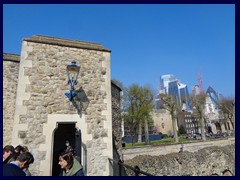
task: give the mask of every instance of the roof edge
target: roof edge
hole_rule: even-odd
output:
[[[16,54],[8,53],[3,53],[3,60],[5,61],[9,61],[20,62],[20,55]]]
[[[123,89],[116,83],[112,80],[111,79],[111,84],[115,85],[120,91],[123,91]]]
[[[24,38],[23,41],[33,42],[46,44],[62,46],[77,48],[92,50],[96,50],[100,51],[111,52],[111,50],[105,48],[105,47],[98,43],[90,42],[75,40],[67,39],[63,38],[59,38],[50,36],[36,35],[35,35],[28,38]]]

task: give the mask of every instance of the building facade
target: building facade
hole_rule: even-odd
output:
[[[59,170],[58,161],[58,155],[64,149],[66,140],[69,140],[71,145],[76,148],[81,162],[83,166],[85,174],[89,176],[111,175],[108,158],[113,158],[112,98],[111,93],[110,66],[110,50],[97,43],[78,41],[45,36],[33,36],[23,39],[20,57],[16,55],[4,54],[3,59],[3,77],[3,146],[10,144],[14,146],[20,145],[26,145],[34,156],[35,160],[34,164],[30,166],[30,170],[33,176],[47,176],[56,175]],[[79,83],[75,87],[76,97],[71,101],[65,96],[65,92],[69,92],[69,87],[67,81],[66,65],[71,63],[73,59],[80,67]]]
[[[183,127],[185,130],[187,134],[195,134],[200,133],[199,117],[190,112],[185,111],[183,112],[178,114],[178,127],[183,126]]]
[[[200,89],[199,85],[194,85],[196,86],[192,87],[192,95],[195,96],[200,94]]]
[[[157,131],[157,133],[167,134],[168,135],[172,135],[173,133],[173,126],[171,116],[169,112],[167,110],[163,109],[157,109],[159,110],[155,110],[152,114],[153,121],[154,123],[155,131]]]

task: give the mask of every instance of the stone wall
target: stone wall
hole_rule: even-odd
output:
[[[4,68],[3,75],[3,125],[3,146],[10,144],[11,144],[12,135],[13,123],[14,119],[15,103],[17,87],[19,68],[20,56],[15,54],[3,54],[3,70]]]
[[[121,105],[121,100],[120,95],[122,90],[121,89],[113,80],[112,82],[112,86],[111,90],[112,94],[112,114],[113,138],[113,159],[117,161],[121,159],[122,157],[122,138],[121,140],[122,135],[122,131],[121,113],[121,109],[120,111]],[[117,164],[113,164],[112,167],[112,175],[114,176],[118,176],[118,166]]]
[[[122,158],[122,141],[121,139],[122,135],[122,131],[121,126],[122,128],[121,115],[121,111],[120,109],[121,105],[121,101],[120,96],[121,88],[120,88],[115,84],[117,83],[112,82],[112,86],[111,90],[112,96],[112,116],[113,134],[114,146],[117,151],[118,157],[119,155],[118,160],[121,156]],[[117,158],[116,156],[115,158]]]
[[[179,152],[179,151],[182,146],[182,144],[181,143],[175,144],[176,143],[168,145],[150,146],[139,147],[129,148],[125,148],[122,150],[124,159],[125,160],[131,159],[138,155],[148,155],[155,156],[164,155],[172,153],[176,153]],[[235,138],[230,138],[226,139],[207,142],[186,143],[183,144],[183,149],[184,151],[195,152],[202,149],[206,147],[210,147],[217,146],[219,147],[229,145],[235,144]]]
[[[109,167],[108,158],[112,158],[112,135],[111,92],[110,69],[110,51],[99,44],[44,36],[33,36],[23,40],[22,44],[21,59],[20,63],[15,112],[12,134],[12,139],[11,143],[15,146],[19,144],[27,145],[33,154],[35,159],[34,163],[30,168],[32,175],[51,175],[52,150],[53,134],[58,122],[72,122],[76,123],[77,128],[82,131],[82,145],[85,153],[84,170],[86,175],[109,175]],[[71,63],[72,59],[76,61],[77,65],[80,65],[80,74],[78,79],[79,83],[75,87],[77,95],[71,103],[64,94],[69,90],[69,85],[67,85],[66,65]]]
[[[225,175],[226,176],[230,176],[235,175],[235,145],[226,145],[228,146],[218,147],[217,146],[211,147],[207,147],[200,150],[196,152],[191,152],[185,151],[181,153],[175,153],[164,155],[156,156],[144,155],[140,155],[124,162],[124,163],[133,167],[137,165],[141,170],[149,173],[156,176],[221,176]],[[126,171],[128,175],[135,175],[131,170],[127,169]]]

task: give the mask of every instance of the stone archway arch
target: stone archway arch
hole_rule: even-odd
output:
[[[40,150],[47,153],[46,154],[45,158],[40,162],[40,175],[45,176],[51,176],[52,174],[52,169],[53,157],[52,159],[53,153],[53,144],[54,134],[58,123],[75,123],[76,125],[76,129],[83,131],[84,134],[86,134],[87,128],[85,121],[85,116],[79,117],[79,115],[75,114],[77,115],[68,114],[70,115],[62,114],[50,114],[52,115],[48,115],[48,121],[43,127],[43,135],[45,135],[46,139],[47,140],[43,143],[45,144],[41,144],[39,150]],[[82,137],[84,138],[83,140],[84,142],[89,139],[88,135],[87,137]],[[51,135],[48,134],[52,133],[51,134]],[[87,165],[85,164],[84,164],[85,166]]]
[[[72,122],[60,122],[62,123],[57,123],[57,127],[54,129],[53,140],[53,145],[52,164],[52,176],[59,176],[61,169],[59,165],[58,166],[59,156],[60,154],[65,151],[66,147],[65,143],[68,141],[70,142],[70,147],[71,145],[74,150],[75,148],[75,142],[76,136],[75,138],[76,127],[76,123]]]
[[[223,176],[233,176],[232,172],[229,170],[225,170],[221,173],[223,173]]]

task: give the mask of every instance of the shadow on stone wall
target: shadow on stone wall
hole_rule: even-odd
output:
[[[112,163],[113,175],[114,176],[127,176],[127,174],[124,167],[118,165],[118,163],[115,163],[118,162],[121,159],[115,143],[116,139],[114,135],[113,136],[113,159],[117,162],[114,162]]]
[[[77,93],[76,97],[73,98],[72,102],[73,106],[77,109],[78,113],[80,116],[81,118],[84,111],[85,112],[88,107],[90,101],[89,100],[83,88],[82,87],[77,90],[75,90],[76,95]]]
[[[83,88],[81,86],[80,88],[74,91],[77,95],[73,98],[72,103],[73,105],[77,110],[79,116],[82,117],[82,115],[87,109],[90,101],[89,100]],[[82,161],[83,159],[82,164],[85,175],[87,175],[87,170],[88,172],[87,165],[87,149],[86,144],[82,143],[83,152],[82,154],[83,156]]]

